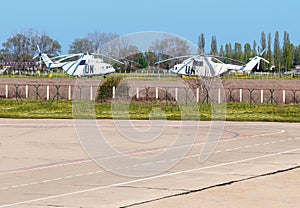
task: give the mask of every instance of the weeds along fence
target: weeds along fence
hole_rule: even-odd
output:
[[[13,99],[20,101],[30,99],[43,100],[51,102],[58,102],[62,100],[86,100],[100,102],[110,102],[114,100],[120,101],[124,100],[132,102],[152,102],[156,101],[165,102],[171,104],[176,102],[218,103],[226,103],[224,102],[259,104],[267,103],[280,104],[300,104],[300,89],[267,89],[245,88],[226,88],[222,89],[218,88],[211,88],[201,87],[192,89],[181,87],[129,86],[129,85],[114,87],[116,86],[77,85],[79,86],[69,85],[65,85],[21,84],[0,84],[0,99]]]

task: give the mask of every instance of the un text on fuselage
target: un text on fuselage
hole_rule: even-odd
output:
[[[84,74],[93,74],[94,72],[94,65],[90,65],[86,64],[84,68]]]

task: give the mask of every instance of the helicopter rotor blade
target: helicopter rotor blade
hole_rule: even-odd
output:
[[[238,63],[243,65],[246,63],[239,60],[227,57],[219,56],[212,56],[218,59],[221,58],[219,59],[229,60],[233,62]]]
[[[260,59],[262,60],[268,64],[271,63],[269,61],[263,58]]]
[[[39,45],[37,45],[38,52],[41,53],[41,51]]]
[[[59,63],[63,61],[74,57],[83,55],[83,53],[78,53],[80,54],[75,54],[61,55],[61,57],[64,57],[56,61],[56,63]],[[54,57],[54,59],[58,58],[59,57]]]
[[[98,53],[92,53],[92,55],[106,57],[104,58],[110,59],[120,64],[124,64],[122,65],[126,64],[116,59],[106,55]]]
[[[64,54],[66,55],[61,55],[50,58],[52,60],[59,59],[60,58],[64,58],[68,56],[72,55],[74,54]]]
[[[171,58],[156,62],[155,64],[158,64],[170,61],[183,58],[190,58],[196,56],[200,56],[198,55],[188,55],[184,56],[180,56]]]
[[[261,56],[265,53],[266,49],[265,49],[258,55]]]

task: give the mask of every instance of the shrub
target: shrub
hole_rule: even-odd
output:
[[[107,78],[104,82],[99,88],[97,98],[98,101],[103,102],[108,99],[110,99],[112,98],[113,90],[113,86],[117,87],[120,83],[121,82],[121,78],[119,77],[109,77],[111,78]]]

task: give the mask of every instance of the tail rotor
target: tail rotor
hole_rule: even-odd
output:
[[[37,45],[38,52],[39,53],[32,58],[35,59],[39,57],[39,61],[38,62],[40,70],[41,70],[42,66],[42,53],[40,49],[39,45]]]

